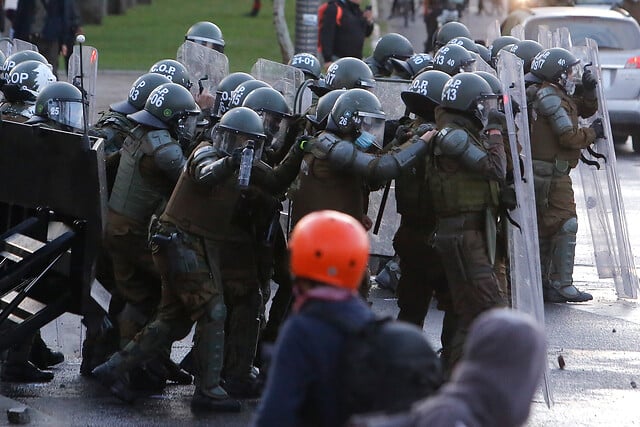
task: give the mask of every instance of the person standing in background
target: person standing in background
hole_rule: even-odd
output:
[[[371,35],[373,28],[373,14],[368,6],[364,11],[360,8],[361,0],[331,0],[320,6],[318,25],[319,29],[318,46],[326,70],[336,59],[349,56],[361,59],[363,55],[364,40]]]

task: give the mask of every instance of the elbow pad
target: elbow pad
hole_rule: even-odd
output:
[[[555,134],[559,136],[565,133],[573,130],[573,124],[567,112],[561,105],[562,100],[554,88],[548,86],[539,90],[536,94],[536,105],[535,105],[537,112],[546,118],[549,122],[551,127]]]
[[[231,159],[228,157],[220,158],[217,150],[208,145],[197,149],[194,154],[189,164],[189,173],[193,179],[199,182],[211,182],[216,180],[216,178],[223,178],[230,175],[233,170],[231,163]]]
[[[467,132],[461,129],[457,129],[445,128],[437,134],[435,139],[436,149],[436,154],[441,154],[457,158],[465,165],[473,169],[482,160],[488,155],[473,143]]]
[[[403,145],[401,149],[384,155],[375,159],[370,169],[370,177],[377,180],[386,181],[398,177],[401,173],[403,169],[412,164],[419,158],[426,154],[429,144],[417,137],[414,141]]]

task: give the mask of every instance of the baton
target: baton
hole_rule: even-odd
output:
[[[391,181],[388,181],[385,186],[380,205],[373,230],[373,234],[377,235],[380,227],[387,199],[390,191]]]

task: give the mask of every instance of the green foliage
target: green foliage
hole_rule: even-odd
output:
[[[177,49],[183,41],[186,31],[193,23],[204,20],[212,21],[221,28],[226,42],[225,53],[229,59],[231,72],[238,71],[249,72],[252,65],[260,57],[278,61],[282,59],[273,24],[273,1],[262,1],[262,9],[257,17],[249,17],[245,16],[251,9],[253,2],[249,0],[243,1],[211,0],[153,0],[150,5],[139,5],[129,9],[124,15],[110,15],[105,18],[102,25],[83,26],[87,39],[87,45],[98,48],[100,69],[146,70],[154,63],[161,59],[175,58]],[[295,0],[286,0],[286,14],[289,32],[293,43],[295,35]]]

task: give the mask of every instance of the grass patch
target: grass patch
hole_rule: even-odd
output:
[[[175,58],[177,49],[183,41],[186,31],[193,23],[204,20],[212,21],[221,28],[226,43],[225,52],[229,59],[231,72],[238,71],[248,72],[258,58],[265,58],[278,61],[282,59],[273,24],[273,1],[264,1],[259,16],[251,18],[244,15],[251,9],[252,1],[204,0],[153,0],[150,5],[139,5],[129,9],[124,15],[112,15],[105,17],[102,25],[86,25],[84,29],[87,39],[87,44],[99,49],[99,69],[113,69],[146,71],[153,63],[166,58]],[[295,0],[286,0],[286,14],[291,39],[295,44]]]

